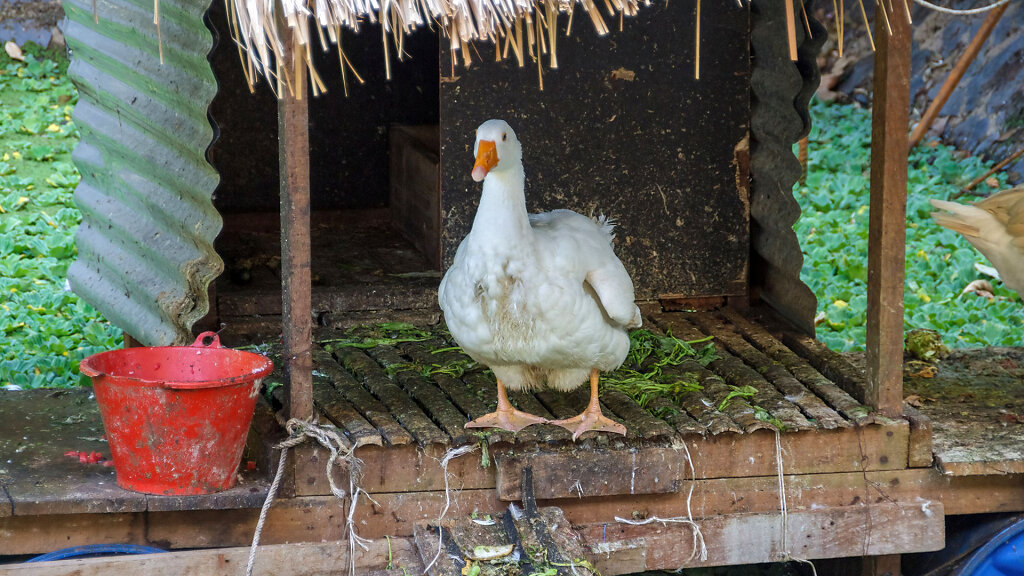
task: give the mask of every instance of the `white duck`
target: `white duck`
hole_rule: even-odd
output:
[[[932,217],[940,225],[960,233],[993,264],[1005,286],[1024,296],[1024,185],[1001,191],[972,205],[964,205],[953,202],[931,199],[931,206],[952,213],[932,212]]]
[[[627,329],[641,326],[641,313],[635,304],[632,280],[612,249],[612,225],[602,218],[599,222],[569,210],[527,215],[522,148],[509,124],[501,120],[488,120],[477,129],[475,149],[476,162],[472,174],[475,181],[483,181],[483,191],[471,231],[458,248],[453,263],[440,283],[439,302],[451,334],[467,354],[493,371],[497,379],[498,409],[469,423],[467,427],[495,427],[513,431],[548,420],[512,408],[505,390],[532,390],[545,386],[567,392],[590,380],[592,394],[586,411],[573,418],[550,422],[568,428],[576,438],[590,429],[625,434],[624,426],[602,415],[598,399],[598,372],[614,370],[624,362],[630,346]]]

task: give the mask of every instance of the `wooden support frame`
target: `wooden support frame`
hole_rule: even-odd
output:
[[[288,382],[287,413],[289,417],[307,420],[313,416],[312,388],[312,354],[310,199],[308,112],[308,99],[304,73],[297,64],[293,77],[292,94],[282,93],[278,102],[278,124],[281,214],[283,359],[285,374]],[[283,57],[284,62],[301,59],[301,53]],[[283,41],[285,46],[292,46],[289,31]]]
[[[868,363],[868,382],[863,401],[887,416],[898,417],[902,414],[902,371],[905,261],[905,244],[909,106],[910,61],[912,38],[906,13],[895,15],[896,11],[906,12],[906,3],[894,3],[894,14],[888,19],[893,30],[890,36],[882,18],[875,19],[877,49],[875,55],[874,93],[872,129],[866,343]]]

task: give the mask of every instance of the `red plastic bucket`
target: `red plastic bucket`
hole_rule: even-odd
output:
[[[262,380],[273,370],[272,361],[258,354],[223,348],[216,333],[204,332],[192,346],[170,347],[145,347],[114,350],[92,355],[81,362],[80,370],[92,379],[116,472],[118,485],[126,489],[152,494],[175,495],[207,494],[233,487]]]

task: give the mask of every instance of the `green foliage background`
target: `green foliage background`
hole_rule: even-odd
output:
[[[865,332],[870,146],[870,111],[851,106],[827,104],[816,101],[812,105],[813,128],[809,140],[809,164],[806,185],[796,187],[795,195],[804,212],[795,227],[805,255],[802,277],[815,292],[823,319],[817,326],[819,339],[838,351],[864,348]],[[950,147],[920,145],[911,153],[908,181],[905,329],[928,328],[939,331],[948,345],[955,347],[991,345],[1024,345],[1024,304],[1019,296],[995,281],[995,300],[960,293],[970,281],[984,277],[975,270],[974,263],[991,264],[960,235],[932,222],[929,198],[947,199],[970,181],[987,171],[991,164],[974,157],[965,157]],[[1006,187],[1005,175],[999,174],[1000,187]],[[969,203],[973,198],[966,196],[957,201]],[[993,191],[982,184],[981,191]]]
[[[79,136],[70,115],[78,96],[66,75],[67,63],[63,54],[43,51],[32,45],[25,47],[26,62],[16,62],[0,51],[0,337],[0,387],[65,387],[89,383],[77,371],[79,361],[90,354],[123,345],[121,333],[64,286],[67,269],[76,254],[73,236],[81,218],[71,199],[79,176],[69,157]],[[809,175],[795,194],[805,213],[795,227],[806,255],[802,276],[819,298],[819,338],[837,350],[862,349],[864,344],[870,113],[856,107],[813,103],[814,127],[810,140]],[[951,346],[1021,345],[1024,332],[1024,307],[1019,297],[997,284],[995,301],[959,293],[972,280],[980,277],[973,265],[986,260],[958,235],[932,223],[927,198],[946,198],[989,167],[976,158],[960,158],[954,149],[940,146],[919,148],[912,153],[909,179],[906,328],[933,328],[943,333]]]
[[[0,386],[26,388],[75,386],[89,382],[78,373],[78,363],[91,353],[121,346],[121,332],[100,317],[99,313],[64,287],[67,269],[75,256],[74,234],[82,217],[71,201],[79,176],[69,157],[80,136],[70,117],[78,95],[66,76],[67,63],[61,53],[46,53],[31,45],[24,47],[26,62],[13,61],[0,51],[0,338]]]

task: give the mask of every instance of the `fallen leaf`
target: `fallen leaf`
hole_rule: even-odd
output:
[[[1004,413],[1000,415],[999,420],[1005,423],[1015,424],[1019,424],[1024,423],[1024,417],[1016,414],[1008,413]]]
[[[4,47],[7,54],[11,59],[24,62],[25,60],[23,53],[20,47],[13,41],[8,41]]]
[[[998,188],[1000,185],[999,181],[994,177],[991,177],[987,179],[986,178],[985,182],[988,186],[994,188]]]
[[[930,365],[926,365],[921,367],[918,371],[907,374],[911,377],[926,378],[932,378],[938,373],[938,369],[934,366]]]
[[[992,285],[989,281],[982,279],[971,281],[963,290],[962,294],[972,293],[978,296],[984,297],[991,300],[994,299],[994,289]]]
[[[904,398],[904,402],[914,407],[921,407],[923,403],[921,397],[917,395],[911,395]]]

